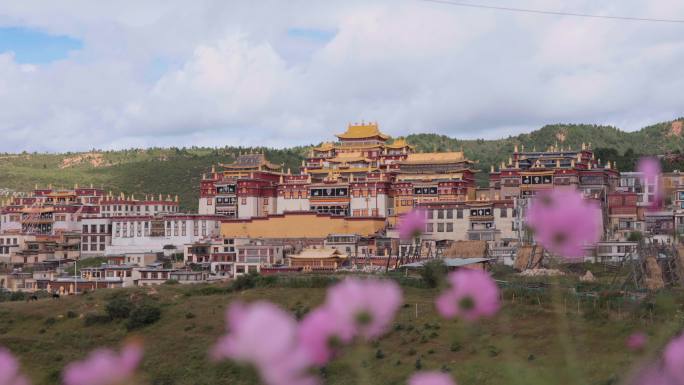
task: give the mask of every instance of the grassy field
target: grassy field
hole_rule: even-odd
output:
[[[641,303],[616,305],[602,300],[585,300],[578,305],[577,297],[552,287],[546,291],[537,293],[508,289],[503,291],[504,303],[501,313],[493,319],[471,325],[439,318],[432,305],[437,289],[404,287],[405,302],[390,333],[375,344],[348,348],[341,357],[322,371],[326,384],[403,384],[408,376],[418,368],[450,371],[461,384],[615,384],[641,356],[625,351],[624,339],[635,330],[646,330],[650,335],[650,353],[683,327],[681,295],[675,292],[663,293]],[[141,384],[258,384],[253,372],[232,364],[213,364],[207,360],[207,350],[224,330],[223,316],[226,305],[235,300],[251,301],[263,299],[273,301],[299,315],[322,303],[326,290],[319,288],[264,287],[228,292],[220,287],[165,285],[152,290],[140,289],[103,290],[81,296],[28,302],[0,302],[0,344],[10,349],[20,357],[24,369],[36,384],[58,384],[61,369],[67,362],[82,358],[91,350],[100,346],[119,346],[123,339],[134,336],[144,339],[146,354],[139,380]],[[85,326],[86,314],[104,314],[106,303],[116,294],[161,307],[161,319],[154,324],[129,332],[123,320]]]

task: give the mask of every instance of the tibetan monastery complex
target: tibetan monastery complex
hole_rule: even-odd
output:
[[[0,288],[19,291],[56,290],[67,294],[96,288],[159,284],[171,279],[186,283],[228,279],[250,272],[274,273],[327,272],[343,269],[390,269],[414,259],[434,257],[464,249],[480,250],[472,257],[514,265],[520,249],[526,252],[535,242],[524,229],[524,215],[529,197],[544,189],[569,188],[581,190],[586,198],[600,202],[603,212],[604,234],[602,242],[586,249],[586,261],[618,261],[636,250],[636,243],[630,241],[635,231],[663,243],[674,242],[675,235],[684,229],[684,177],[677,172],[662,175],[660,182],[664,187],[670,206],[658,212],[645,210],[655,197],[655,185],[643,183],[643,176],[636,172],[620,172],[610,160],[598,160],[588,143],[574,149],[555,145],[540,151],[515,144],[507,161],[488,169],[489,185],[477,187],[475,177],[480,168],[462,152],[419,152],[403,138],[392,138],[381,131],[376,123],[350,124],[333,142],[325,142],[311,149],[297,170],[285,169],[259,153],[242,153],[232,163],[213,166],[200,180],[198,213],[180,213],[176,196],[119,196],[94,187],[69,189],[37,188],[31,193],[17,194],[0,205]],[[395,227],[401,216],[415,208],[423,208],[428,218],[420,242],[400,240]],[[100,266],[84,269],[79,277],[69,277],[63,267],[94,256],[107,260]],[[31,266],[33,273],[19,270]]]

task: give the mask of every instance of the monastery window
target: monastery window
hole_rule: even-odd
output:
[[[457,209],[457,219],[462,219],[463,217],[463,209]]]
[[[104,224],[101,224],[99,227],[100,230],[99,231],[100,233],[104,233],[106,232],[106,228]]]
[[[90,242],[92,243],[96,243],[97,241],[97,236],[93,235],[91,235],[90,238]]]
[[[99,251],[104,251],[105,249],[105,244],[103,243],[99,245]]]
[[[378,209],[376,208],[374,209],[372,209],[372,216],[378,216],[379,214]]]
[[[89,250],[88,245],[89,244],[83,244],[82,246],[82,250],[84,251],[88,251]]]
[[[444,210],[439,209],[441,210],[437,210],[437,218],[440,219],[444,219]]]
[[[87,236],[83,236],[82,239],[82,243],[86,243],[88,241],[88,237]]]
[[[99,236],[99,241],[103,243],[105,242],[105,236]]]
[[[427,211],[427,217],[425,218],[429,219],[433,219],[434,217],[434,210],[431,209]]]
[[[83,227],[82,231],[83,233],[87,233],[88,231],[88,225],[84,225],[81,227]]]
[[[501,208],[500,211],[500,216],[501,218],[505,218],[509,215],[508,214],[507,208]]]
[[[451,209],[447,209],[446,212],[446,218],[449,219],[453,219],[453,210]]]
[[[437,226],[437,231],[440,232],[444,232],[444,223],[438,223]]]
[[[427,223],[426,226],[426,233],[432,233],[434,229],[433,224],[431,223]]]
[[[447,224],[446,222],[446,231],[449,232],[453,232],[453,224],[452,222],[448,222]]]
[[[97,226],[95,225],[91,225],[90,228],[90,232],[92,233],[96,233],[97,231]]]

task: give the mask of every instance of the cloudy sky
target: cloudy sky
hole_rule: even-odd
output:
[[[417,0],[345,1],[120,0],[115,2],[21,0],[0,4],[0,151],[65,151],[153,146],[228,145],[264,145],[280,147],[329,140],[351,121],[378,121],[383,131],[393,135],[432,131],[462,138],[493,138],[531,131],[546,123],[573,122],[612,124],[627,130],[684,115],[684,23],[655,23],[526,14],[466,8]],[[684,19],[684,0],[470,0],[471,3],[607,15]]]

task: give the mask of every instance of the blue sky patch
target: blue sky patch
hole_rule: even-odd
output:
[[[332,30],[328,30],[311,28],[291,28],[287,30],[287,34],[289,37],[302,39],[315,40],[321,42],[325,42],[330,40],[336,35],[336,31]]]
[[[15,53],[15,59],[18,63],[27,64],[42,64],[65,58],[67,57],[70,51],[78,50],[84,47],[82,41],[68,36],[57,36],[46,33],[39,30],[17,27],[0,28],[0,53],[11,51]]]

